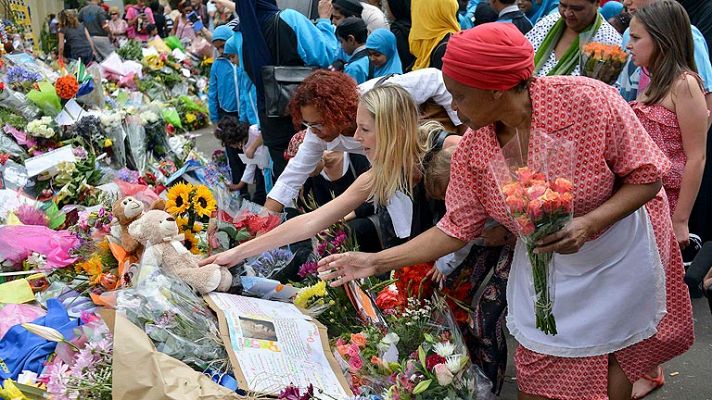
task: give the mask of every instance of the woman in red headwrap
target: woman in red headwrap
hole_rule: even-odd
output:
[[[688,350],[694,339],[690,299],[682,278],[684,269],[671,224],[667,199],[661,188],[661,178],[670,164],[616,90],[588,78],[562,76],[533,79],[533,50],[531,44],[511,24],[486,24],[452,36],[444,60],[443,75],[461,119],[470,127],[452,158],[451,176],[446,198],[447,213],[436,227],[400,246],[373,254],[355,252],[327,257],[320,262],[320,268],[334,285],[433,259],[457,249],[481,234],[487,216],[516,232],[516,227],[508,212],[489,163],[503,159],[501,147],[515,137],[527,147],[529,157],[537,150],[537,130],[574,143],[574,219],[561,230],[539,241],[536,252],[555,252],[553,279],[555,298],[553,307],[558,333],[550,336],[535,328],[531,266],[520,239],[516,247],[507,288],[508,328],[520,344],[515,357],[521,399],[630,399],[632,383],[653,367]]]

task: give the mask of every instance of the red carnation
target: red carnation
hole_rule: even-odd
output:
[[[426,357],[426,367],[428,371],[432,371],[433,369],[436,365],[446,363],[446,359],[443,357],[437,354],[432,354]]]

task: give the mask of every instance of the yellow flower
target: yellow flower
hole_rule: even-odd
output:
[[[198,233],[202,231],[204,227],[203,223],[199,222],[200,221],[195,221],[192,229],[194,233]]]
[[[166,210],[169,213],[175,216],[185,213],[190,208],[190,195],[193,190],[193,186],[190,184],[186,184],[181,182],[170,188],[167,195]]]
[[[11,400],[29,400],[29,398],[24,395],[15,385],[13,380],[7,378],[3,383],[3,388],[0,388],[0,398]]]
[[[112,140],[107,138],[108,139],[105,139],[103,144],[104,148],[107,148],[112,146],[113,145],[113,141]]]
[[[91,283],[95,283],[103,271],[103,267],[102,262],[100,255],[94,255],[86,261],[82,263],[78,264],[77,272],[84,272],[89,276]]]
[[[197,118],[195,114],[191,113],[187,113],[186,116],[186,122],[188,123],[192,123],[192,122],[196,121]]]
[[[183,229],[188,223],[188,217],[180,215],[176,217],[176,222],[179,229],[179,230],[183,230]]]
[[[185,235],[184,245],[188,251],[189,250],[192,254],[200,254],[200,251],[198,247],[198,240],[191,231],[183,231],[185,232],[181,232]]]
[[[318,283],[312,286],[307,287],[300,289],[294,300],[294,304],[298,307],[305,309],[314,304],[316,298],[321,298],[327,296],[326,289],[326,285],[325,281],[319,281]]]
[[[195,211],[198,216],[203,217],[209,217],[215,210],[217,205],[215,200],[210,190],[204,185],[196,186],[196,190],[193,199],[193,206]]]

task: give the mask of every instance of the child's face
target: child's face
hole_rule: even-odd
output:
[[[387,57],[383,54],[377,51],[369,49],[369,58],[372,64],[377,68],[382,66],[386,64],[387,60]]]
[[[235,65],[240,65],[239,58],[237,54],[230,54],[229,57],[230,61]]]
[[[222,56],[223,54],[225,44],[225,40],[215,40],[214,42],[213,40],[213,45],[217,52],[219,56]]]
[[[517,5],[519,8],[523,13],[527,13],[531,10],[532,6],[532,4],[531,0],[517,0]]]

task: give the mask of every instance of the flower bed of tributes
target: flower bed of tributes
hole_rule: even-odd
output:
[[[184,282],[154,266],[138,264],[140,251],[128,247],[116,209],[128,195],[148,207],[159,202],[176,221],[181,245],[197,257],[221,251],[269,231],[281,223],[283,218],[233,196],[225,188],[229,172],[221,151],[208,158],[197,152],[187,132],[206,126],[208,113],[203,102],[209,59],[196,61],[176,49],[166,53],[130,42],[101,65],[59,64],[28,54],[5,55],[0,62],[0,356],[0,398],[18,400],[48,397],[55,399],[109,399],[135,387],[147,388],[175,378],[194,383],[213,398],[262,398],[239,390],[219,331],[217,318],[198,294]],[[466,301],[456,292],[438,294],[424,277],[431,264],[407,267],[388,280],[372,280],[345,288],[330,288],[316,276],[316,262],[326,255],[358,248],[345,225],[338,224],[313,238],[313,255],[298,266],[289,247],[268,251],[233,270],[233,282],[243,295],[265,295],[251,291],[250,279],[278,279],[293,286],[288,300],[327,326],[331,348],[357,399],[473,399],[489,388],[471,361],[457,325],[467,319]],[[376,316],[360,315],[353,303],[355,289],[367,291],[380,309]],[[283,387],[280,399],[325,398],[317,387]],[[152,398],[164,398],[166,388],[159,387]]]

